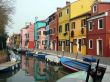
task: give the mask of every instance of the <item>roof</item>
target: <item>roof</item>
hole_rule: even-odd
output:
[[[96,1],[92,6],[96,4],[110,4],[110,2],[98,1]]]

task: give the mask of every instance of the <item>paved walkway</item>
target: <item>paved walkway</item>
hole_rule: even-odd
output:
[[[35,50],[37,51],[45,53],[52,54],[56,55],[63,56],[71,58],[83,59],[81,58],[85,57],[80,54],[75,54],[67,52],[59,51],[45,50]],[[98,56],[94,56],[94,57],[98,59],[99,58],[100,59],[100,63],[108,65],[110,65],[110,57],[104,57]],[[93,57],[91,55],[87,55],[89,56]]]

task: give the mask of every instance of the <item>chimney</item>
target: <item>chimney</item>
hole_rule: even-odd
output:
[[[70,2],[68,1],[66,1],[66,6],[70,5]]]
[[[57,11],[61,9],[60,7],[57,7]]]

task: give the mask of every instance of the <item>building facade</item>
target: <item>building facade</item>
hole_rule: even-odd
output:
[[[86,53],[86,43],[87,45],[86,40],[86,27],[87,27],[86,23],[87,19],[90,15],[91,7],[95,0],[79,0],[77,1],[72,3],[70,7],[71,12],[70,15],[70,27],[71,25],[70,32],[70,52],[73,52],[75,54],[79,53],[83,55],[87,54]]]
[[[29,48],[27,47],[28,43],[28,36],[27,32],[28,34],[27,28],[22,28],[21,31],[21,48]]]
[[[49,16],[49,20],[50,34],[50,49],[53,50],[57,51],[58,49],[58,13],[57,12],[53,13],[53,14]]]
[[[46,48],[46,34],[45,36],[46,32],[46,28],[45,27],[41,27],[39,28],[38,29],[38,37],[37,41],[38,45],[38,49],[45,50]]]
[[[62,8],[57,8],[58,16],[58,41],[59,39],[58,46],[58,50],[61,51],[65,51],[69,52],[69,44],[70,46],[69,41],[70,43],[69,38],[69,30],[70,24],[69,26],[70,14],[70,2],[66,2],[66,6]]]
[[[32,23],[30,23],[28,27],[29,40],[28,48],[30,49],[34,49],[34,24]]]
[[[38,29],[41,27],[47,26],[46,25],[46,24],[45,20],[40,20],[42,21],[36,21],[34,24],[35,28],[34,26],[34,47],[37,48],[38,48],[38,43],[37,42],[38,38],[38,34],[36,33],[38,33]]]
[[[88,30],[87,35],[88,35],[87,37],[88,41],[87,50],[87,54],[92,55],[103,56],[107,57],[108,55],[110,58],[110,3],[106,2],[97,2],[91,7],[92,11],[91,16],[88,20]]]

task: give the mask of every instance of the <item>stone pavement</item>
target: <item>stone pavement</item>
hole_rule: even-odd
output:
[[[81,58],[85,57],[80,54],[81,53],[75,54],[67,52],[59,51],[45,50],[39,50],[37,49],[36,51],[50,54],[55,55],[63,56],[71,58],[83,59]],[[93,56],[94,57],[97,59],[99,58],[100,59],[100,63],[103,64],[110,65],[110,57],[105,57],[97,56]],[[90,56],[92,57],[91,55],[87,55]]]

